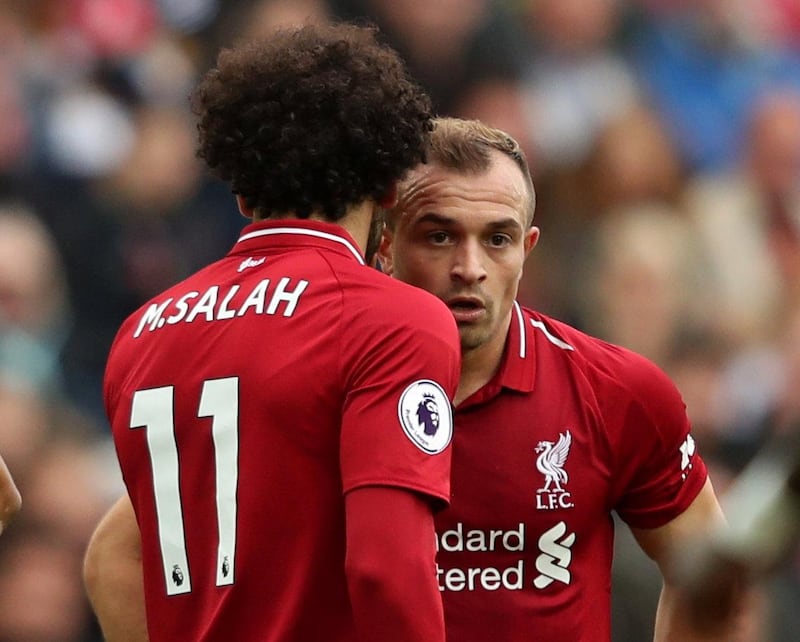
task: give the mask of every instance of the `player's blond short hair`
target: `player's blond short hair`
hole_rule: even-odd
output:
[[[525,205],[527,226],[532,225],[535,207],[535,192],[527,159],[524,152],[518,142],[506,132],[489,126],[477,120],[469,120],[450,117],[434,118],[434,127],[426,151],[426,162],[438,164],[446,168],[465,174],[477,174],[485,172],[491,165],[493,151],[497,151],[512,159],[519,168],[527,185],[529,197]]]

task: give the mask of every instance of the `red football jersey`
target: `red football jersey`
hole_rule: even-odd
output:
[[[610,595],[614,510],[632,526],[647,528],[661,526],[684,511],[701,490],[707,476],[705,465],[695,451],[685,407],[677,390],[661,370],[641,356],[586,335],[562,323],[515,305],[503,363],[495,378],[456,408],[451,506],[437,517],[439,586],[443,593],[448,640],[460,642],[595,641],[610,639]]]
[[[450,311],[434,297],[366,266],[352,239],[338,225],[286,219],[249,225],[229,255],[161,294],[128,318],[118,333],[107,364],[104,395],[123,476],[137,516],[142,538],[146,609],[151,642],[200,641],[352,641],[355,636],[344,570],[345,541],[344,494],[358,487],[372,485],[399,487],[421,493],[440,503],[448,501],[452,415],[449,399],[457,387],[460,358],[458,333]]]

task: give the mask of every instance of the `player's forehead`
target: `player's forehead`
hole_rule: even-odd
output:
[[[492,156],[492,162],[486,170],[465,172],[434,162],[418,166],[410,172],[400,186],[398,209],[400,214],[399,223],[403,225],[413,225],[433,212],[456,222],[478,221],[489,222],[495,219],[516,219],[524,229],[526,222],[526,204],[529,197],[526,182],[520,170],[513,160],[498,152]]]

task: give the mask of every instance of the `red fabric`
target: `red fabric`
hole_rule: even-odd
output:
[[[444,622],[440,595],[435,579],[435,542],[433,518],[429,502],[416,494],[387,487],[367,487],[349,493],[346,500],[347,528],[347,563],[350,592],[360,640],[374,640],[384,642],[406,642],[411,640],[444,641]],[[378,608],[388,603],[395,607],[387,617],[387,608]]]
[[[131,316],[121,328],[110,355],[105,379],[105,398],[123,474],[142,533],[145,592],[151,642],[183,640],[353,641],[354,623],[345,574],[345,492],[378,484],[426,495],[429,501],[445,502],[449,496],[449,447],[438,453],[425,452],[409,435],[399,412],[404,392],[418,380],[434,380],[452,397],[458,381],[460,350],[457,330],[450,311],[435,298],[366,267],[353,242],[338,226],[312,222],[282,221],[248,226],[228,256],[162,294]],[[443,402],[439,436],[451,428],[449,404]],[[221,534],[231,531],[235,523],[235,536],[223,547]],[[171,523],[164,520],[179,509],[183,512]],[[179,556],[185,540],[186,561]]]
[[[448,639],[464,642],[521,642],[536,638],[550,642],[601,641],[610,639],[610,594],[613,535],[612,511],[617,510],[630,524],[643,528],[661,526],[687,509],[707,479],[705,464],[689,446],[689,426],[681,396],[663,373],[641,356],[592,338],[557,321],[529,310],[515,309],[503,364],[494,379],[456,408],[451,506],[435,517],[439,542],[438,576],[444,602]],[[545,456],[570,440],[566,455],[556,464]]]

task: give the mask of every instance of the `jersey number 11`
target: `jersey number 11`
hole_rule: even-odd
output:
[[[167,595],[175,595],[191,592],[191,579],[188,564],[183,522],[183,512],[179,482],[179,459],[175,436],[174,407],[174,386],[137,390],[133,395],[130,429],[145,428],[151,464],[159,538]],[[238,471],[238,377],[230,377],[204,381],[198,411],[199,418],[210,417],[215,457],[218,546],[216,572],[216,586],[233,585],[236,541],[236,527]]]

